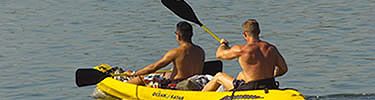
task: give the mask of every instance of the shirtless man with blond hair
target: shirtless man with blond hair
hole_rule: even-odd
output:
[[[172,71],[169,75],[165,76],[167,80],[165,80],[167,81],[162,83],[162,88],[166,85],[168,86],[169,83],[177,83],[194,75],[197,75],[202,73],[204,63],[205,59],[205,53],[203,49],[199,46],[192,43],[193,30],[191,24],[188,23],[183,21],[184,22],[179,22],[176,26],[176,33],[175,31],[176,39],[177,41],[180,46],[171,50],[168,51],[161,59],[156,62],[145,67],[144,68],[137,71],[132,71],[134,72],[129,71],[125,72],[125,75],[130,76],[137,76],[133,79],[128,81],[128,83],[130,83],[140,85],[144,85],[143,76],[148,74],[153,73],[162,68],[170,64],[171,63],[173,63],[174,67],[173,66]]]
[[[224,73],[217,73],[211,81],[206,85],[202,91],[214,91],[218,89],[221,84],[228,90],[236,89],[239,90],[243,90],[266,89],[264,88],[273,89],[278,88],[278,85],[274,78],[280,76],[284,75],[288,70],[287,66],[284,59],[275,46],[265,41],[260,40],[259,35],[260,31],[258,22],[253,19],[247,19],[242,25],[242,34],[245,39],[247,43],[246,45],[236,45],[231,48],[229,48],[224,45],[228,41],[222,40],[222,44],[218,49],[216,53],[216,57],[220,59],[227,60],[231,60],[237,58],[243,71],[239,73],[236,79]]]

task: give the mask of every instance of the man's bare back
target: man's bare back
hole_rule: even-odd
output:
[[[236,45],[231,48],[224,44],[229,43],[224,40],[221,41],[221,44],[216,53],[216,57],[220,59],[227,60],[231,60],[237,58],[240,64],[243,71],[239,73],[236,79],[224,73],[220,73],[216,74],[212,80],[206,85],[202,91],[213,91],[217,89],[221,84],[228,90],[235,88],[233,84],[239,84],[244,81],[245,83],[241,86],[236,87],[236,89],[251,89],[274,88],[279,88],[274,79],[275,77],[284,75],[288,70],[285,62],[283,58],[280,54],[276,47],[264,41],[260,41],[259,35],[260,31],[258,22],[253,19],[249,19],[242,24],[242,34],[247,43],[246,45]]]
[[[143,85],[145,84],[143,75],[145,75],[153,73],[162,68],[165,67],[171,63],[174,65],[172,69],[172,72],[165,75],[166,79],[167,80],[163,81],[164,83],[159,84],[164,88],[169,88],[170,84],[175,84],[175,82],[178,82],[191,76],[196,75],[201,73],[203,69],[204,59],[205,61],[205,55],[204,50],[200,47],[194,44],[191,39],[193,35],[193,32],[192,27],[189,23],[185,22],[179,22],[176,27],[176,33],[175,31],[176,39],[177,41],[180,46],[171,50],[170,50],[160,59],[154,63],[146,66],[143,68],[137,71],[128,71],[124,73],[125,75],[130,76],[138,76],[126,82],[139,85]]]
[[[173,60],[174,67],[172,71],[172,74],[167,78],[174,80],[181,79],[185,79],[191,76],[199,74],[202,72],[205,56],[205,54],[202,48],[196,45],[190,44],[185,44],[187,45],[182,45],[179,47],[172,50],[170,51],[172,52],[176,52],[176,57],[174,61]]]
[[[277,60],[282,60],[282,58],[280,58],[279,53],[276,49],[276,47],[264,41],[260,41],[250,44],[244,45],[240,45],[240,53],[241,53],[238,60],[243,70],[243,74],[242,77],[238,77],[238,79],[244,80],[247,82],[251,81],[264,79],[276,77],[275,76],[274,74],[275,66],[281,67],[285,67],[287,65],[280,63],[276,63],[280,61]]]

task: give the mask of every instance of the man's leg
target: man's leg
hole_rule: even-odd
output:
[[[206,86],[201,90],[204,91],[215,91],[220,87],[218,86],[223,85],[225,89],[226,88],[228,90],[233,89],[233,79],[234,81],[233,77],[230,76],[224,73],[220,72],[216,74],[211,81],[206,84]]]
[[[143,80],[145,76],[148,76],[146,75],[140,75],[142,76],[137,76],[132,79],[127,81],[127,83],[129,83],[139,85],[145,85],[144,80]],[[170,78],[172,72],[165,72],[161,75],[164,77],[168,79]],[[162,74],[160,73],[153,73],[156,74]]]
[[[139,76],[137,76],[132,79],[127,81],[127,83],[129,83],[139,85],[144,85],[145,84],[143,80],[143,77]]]
[[[239,73],[236,79],[239,80],[245,80],[245,77],[243,72],[239,72]]]

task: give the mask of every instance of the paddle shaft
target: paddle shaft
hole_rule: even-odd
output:
[[[220,43],[221,43],[221,39],[216,36],[216,35],[203,25],[200,27],[202,28],[207,32],[213,37]],[[224,43],[225,47],[226,48],[230,48],[228,44],[229,43]]]
[[[221,41],[216,35],[203,25],[200,27],[202,28],[207,32],[219,42]]]
[[[96,69],[87,68],[83,68],[81,69],[77,69],[76,74],[76,85],[79,87],[85,86],[94,85],[98,83],[107,77],[120,76],[124,76],[129,77],[122,73],[118,74],[108,73],[102,72]],[[161,73],[172,72],[169,70],[161,70],[156,72],[154,73]]]
[[[171,70],[159,70],[155,72],[153,73],[162,73],[171,72]],[[123,73],[119,73],[121,74],[109,74],[112,76],[127,76]]]

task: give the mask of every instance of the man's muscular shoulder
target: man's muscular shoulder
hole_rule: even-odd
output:
[[[181,50],[180,49],[182,48],[175,48],[170,50],[165,54],[165,56],[172,57],[173,58],[179,54],[179,52],[181,52]]]
[[[242,52],[244,47],[246,46],[243,45],[236,45],[232,47],[231,50],[231,51],[236,52]]]
[[[268,49],[272,49],[276,48],[274,45],[265,41],[261,41],[259,44],[260,47]]]

